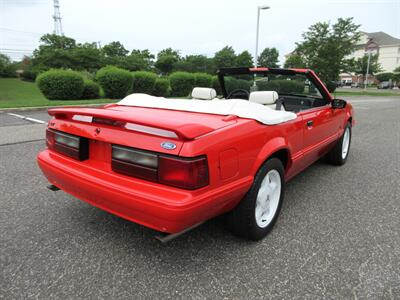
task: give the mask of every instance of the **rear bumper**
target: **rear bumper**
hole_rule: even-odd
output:
[[[102,170],[90,165],[71,159],[48,150],[44,150],[39,154],[37,159],[39,166],[50,183],[70,194],[94,206],[126,219],[163,232],[174,233],[179,232],[193,225],[206,220],[227,211],[236,205],[251,186],[253,178],[249,176],[214,189],[208,187],[194,191],[187,191],[117,174],[107,169]]]

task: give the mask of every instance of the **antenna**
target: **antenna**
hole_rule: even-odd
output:
[[[60,9],[59,0],[54,0],[54,13],[53,17],[54,21],[54,34],[61,36],[65,35],[64,34],[62,28],[61,18]]]

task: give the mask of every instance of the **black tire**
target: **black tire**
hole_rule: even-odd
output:
[[[347,123],[344,131],[343,134],[336,144],[330,151],[327,155],[327,161],[331,164],[335,165],[340,166],[346,163],[350,149],[352,136],[351,124]],[[347,152],[344,158],[342,155],[342,149],[345,135],[347,128],[349,131],[349,143]]]
[[[228,227],[234,234],[251,240],[259,240],[266,236],[273,227],[281,210],[282,204],[284,198],[285,186],[284,167],[281,161],[277,158],[271,158],[262,165],[256,175],[252,186],[240,203],[230,212],[226,215],[226,219]],[[279,174],[281,183],[280,195],[277,209],[271,220],[266,227],[260,227],[257,223],[255,214],[257,197],[261,184],[267,173],[272,170],[276,170]]]

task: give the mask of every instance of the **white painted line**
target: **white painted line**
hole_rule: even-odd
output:
[[[16,117],[32,122],[42,124],[46,124],[47,122],[40,120],[32,118],[17,114],[11,113],[7,113],[8,115]]]

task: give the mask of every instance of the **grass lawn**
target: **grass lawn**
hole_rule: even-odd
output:
[[[384,90],[372,89],[368,89],[365,91],[362,89],[337,89],[333,94],[337,96],[383,96],[381,97],[389,96],[396,97],[396,96],[400,98],[400,90]]]
[[[35,83],[31,82],[23,81],[19,79],[13,78],[0,78],[0,108],[34,107],[41,106],[76,105],[87,104],[108,103],[115,102],[115,100],[105,99],[77,100],[48,100],[43,96],[38,88]]]

